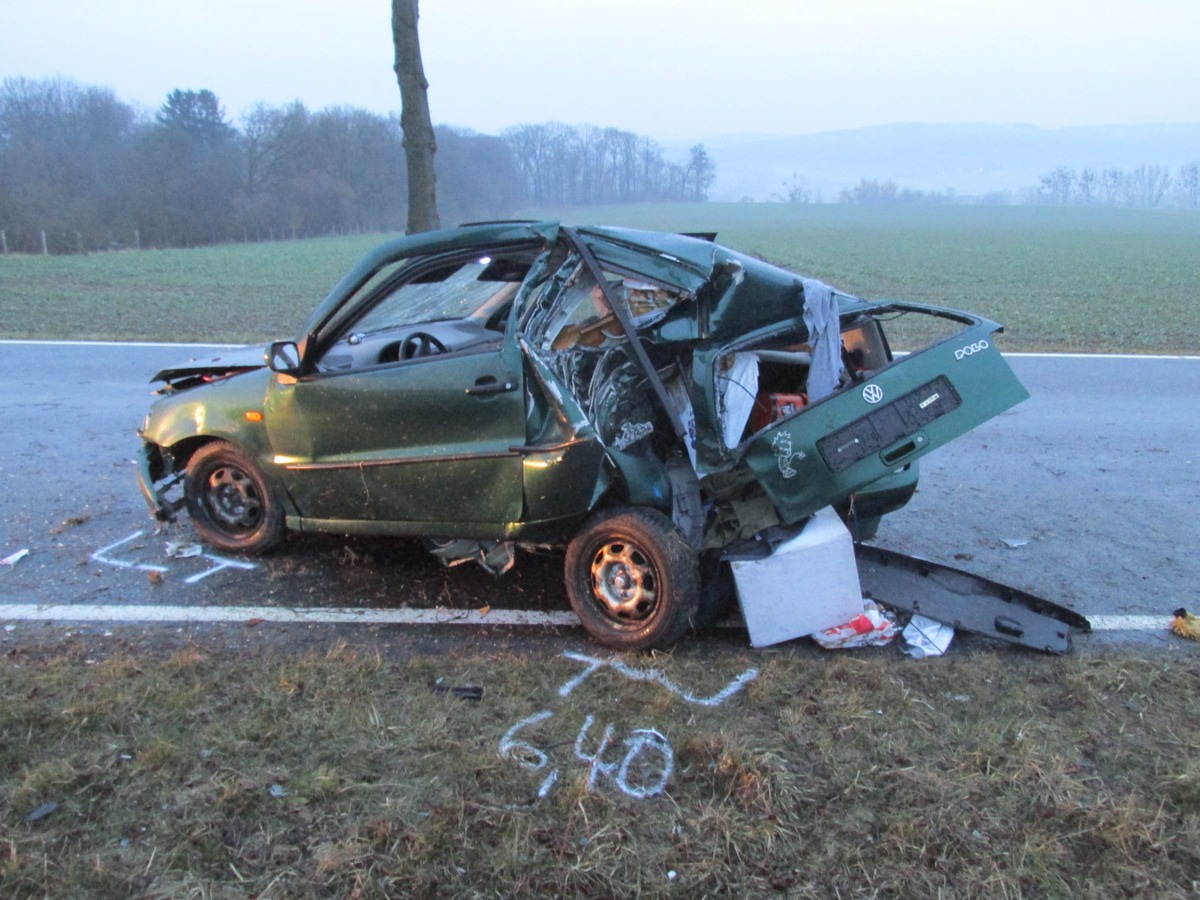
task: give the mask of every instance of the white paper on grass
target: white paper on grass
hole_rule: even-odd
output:
[[[920,615],[914,615],[901,633],[907,645],[903,651],[915,659],[943,655],[948,648],[954,635],[954,627]]]

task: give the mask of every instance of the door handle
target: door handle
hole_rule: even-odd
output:
[[[927,446],[928,440],[924,432],[918,431],[909,437],[902,440],[880,452],[880,457],[885,464],[891,466],[896,465]]]
[[[473,396],[483,396],[511,391],[516,389],[516,382],[512,378],[501,381],[492,376],[483,376],[476,380],[475,384],[471,387],[466,388],[466,394]]]

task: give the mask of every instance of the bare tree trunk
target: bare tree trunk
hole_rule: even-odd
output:
[[[436,144],[427,97],[428,83],[424,75],[418,36],[418,0],[392,0],[392,20],[395,55],[395,70],[402,98],[401,123],[404,135],[403,142],[406,154],[408,179],[408,213],[407,230],[409,234],[437,229],[441,226],[436,203],[436,178],[434,164]]]

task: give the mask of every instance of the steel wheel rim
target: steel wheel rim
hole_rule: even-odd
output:
[[[206,479],[205,506],[216,523],[233,530],[251,531],[261,523],[263,516],[263,501],[258,485],[248,473],[235,466],[225,465],[213,469]]]
[[[653,616],[657,609],[659,592],[658,573],[649,556],[632,542],[614,540],[604,543],[596,552],[591,567],[593,594],[601,610],[612,619],[626,623],[640,623]]]

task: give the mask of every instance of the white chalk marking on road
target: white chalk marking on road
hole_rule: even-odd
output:
[[[188,577],[183,580],[185,584],[194,584],[207,577],[228,568],[235,568],[245,571],[253,570],[257,568],[256,564],[216,556],[204,553],[203,559],[216,563],[214,567]]]
[[[170,571],[169,567],[160,565],[134,562],[109,556],[111,552],[144,536],[144,530],[139,530],[128,536],[94,552],[91,557],[94,561],[120,568],[164,574]],[[244,561],[231,559],[211,554],[203,554],[203,559],[215,564],[213,567],[185,578],[184,583],[189,585],[194,584],[218,572],[232,568],[247,571],[257,569],[257,564]]]
[[[294,608],[255,606],[176,606],[97,604],[0,604],[0,620],[80,621],[175,622],[245,622],[249,620],[288,624],[330,624],[499,625],[576,626],[580,622],[574,613],[491,609],[487,612],[441,608],[427,609],[372,609]]]
[[[164,573],[168,572],[170,568],[160,565],[137,563],[127,560],[110,558],[107,554],[117,548],[136,540],[144,535],[145,531],[139,530],[131,535],[94,552],[91,557],[94,561],[120,568],[151,572]]]

